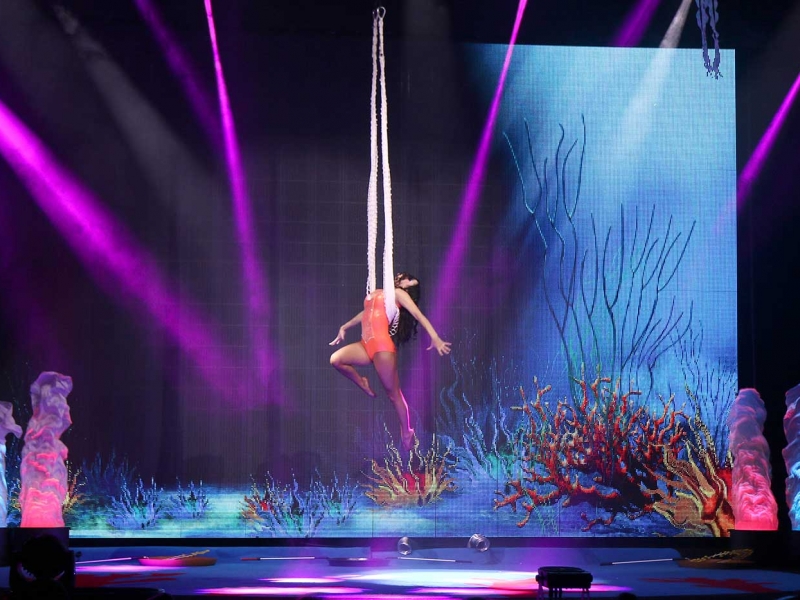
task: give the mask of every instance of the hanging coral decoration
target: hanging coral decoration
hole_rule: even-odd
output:
[[[708,74],[713,76],[717,79],[722,76],[719,69],[720,65],[720,58],[719,35],[717,28],[717,23],[719,19],[718,6],[718,0],[694,0],[698,8],[697,17],[697,22],[701,32],[704,61]],[[710,58],[708,44],[708,33],[709,27],[714,43],[715,54],[713,63]]]

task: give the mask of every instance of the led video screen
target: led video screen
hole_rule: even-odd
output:
[[[369,46],[356,40],[276,38],[240,42],[259,62],[255,77],[244,62],[232,70],[230,90],[244,166],[240,193],[249,203],[248,239],[224,169],[175,162],[162,193],[142,198],[138,209],[101,197],[152,256],[181,301],[102,284],[83,265],[69,263],[83,295],[68,308],[83,335],[71,337],[57,368],[20,353],[8,379],[17,422],[24,421],[30,383],[40,371],[58,370],[73,377],[72,426],[63,436],[70,459],[69,500],[64,517],[73,537],[468,537],[477,532],[493,537],[726,535],[733,525],[725,417],[737,391],[735,78],[734,52],[723,51],[724,78],[709,78],[697,52],[678,50],[516,46],[502,90],[497,88],[508,46],[396,42],[387,44],[388,109],[395,267],[419,281],[417,305],[452,351],[440,357],[424,325],[397,351],[397,373],[415,436],[404,448],[403,406],[388,400],[379,368],[359,356],[353,381],[331,365],[332,352],[357,342],[367,276],[367,193],[369,173]],[[19,471],[19,440],[9,441],[9,480]],[[146,163],[133,160],[125,177],[148,177]],[[9,522],[20,519],[12,482]],[[329,345],[351,318],[342,345]],[[141,102],[168,102],[144,90]],[[385,238],[378,236],[378,266]],[[247,278],[259,272],[260,289]]]

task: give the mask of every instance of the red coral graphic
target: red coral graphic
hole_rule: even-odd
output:
[[[674,406],[674,395],[664,402],[660,413],[653,414],[644,407],[634,405],[632,397],[640,395],[640,391],[632,389],[622,393],[619,380],[611,387],[611,379],[598,376],[592,383],[575,379],[582,395],[572,404],[565,399],[558,400],[553,409],[544,399],[552,386],[541,387],[535,378],[536,397],[529,401],[521,388],[523,406],[518,408],[528,416],[529,428],[524,441],[521,459],[526,476],[521,479],[509,481],[507,485],[513,491],[507,495],[497,491],[502,498],[494,501],[495,509],[509,505],[515,513],[518,501],[528,514],[517,524],[520,528],[526,525],[535,506],[552,504],[562,499],[562,507],[584,502],[608,512],[608,517],[591,519],[584,513],[584,532],[599,524],[610,525],[619,513],[632,520],[652,512],[659,497],[651,490],[657,490],[659,479],[653,472],[664,470],[664,451],[677,457],[683,447],[685,413]]]
[[[520,458],[524,477],[506,482],[506,493],[496,492],[502,498],[493,500],[495,509],[506,506],[516,512],[518,503],[527,513],[517,524],[519,528],[526,525],[536,507],[561,501],[563,508],[582,502],[607,513],[606,517],[590,518],[583,512],[584,532],[598,525],[611,525],[620,513],[631,521],[654,512],[688,533],[727,536],[734,525],[728,493],[732,479],[729,460],[720,465],[710,432],[698,415],[689,419],[682,408],[676,408],[674,394],[662,402],[662,408],[655,411],[635,404],[632,399],[641,393],[633,388],[623,393],[618,379],[612,388],[610,378],[598,377],[593,382],[574,379],[581,394],[575,401],[557,400],[554,408],[545,400],[552,386],[541,386],[535,377],[536,397],[529,400],[521,387],[523,406],[515,407],[526,415],[528,420]]]

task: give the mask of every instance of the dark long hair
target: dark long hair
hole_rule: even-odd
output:
[[[416,337],[418,322],[405,308],[400,307],[399,312],[399,321],[397,329],[392,338],[396,346],[398,347]],[[420,294],[420,288],[419,279],[408,273],[399,273],[401,279],[415,280],[419,283],[404,289],[415,303],[419,304]]]

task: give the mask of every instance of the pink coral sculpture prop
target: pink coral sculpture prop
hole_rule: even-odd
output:
[[[68,471],[66,466],[67,448],[59,437],[71,424],[70,411],[65,397],[72,391],[72,378],[53,372],[43,372],[31,387],[31,398],[33,413],[26,430],[25,441],[21,456],[21,480],[20,505],[22,514],[21,527],[64,527],[62,507],[67,494]]]
[[[778,529],[777,503],[771,490],[771,471],[769,446],[763,434],[763,428],[766,417],[766,411],[763,400],[755,389],[742,389],[737,396],[728,417],[729,432],[729,448],[734,458],[732,476],[731,502],[733,509],[736,530],[772,531]]]

